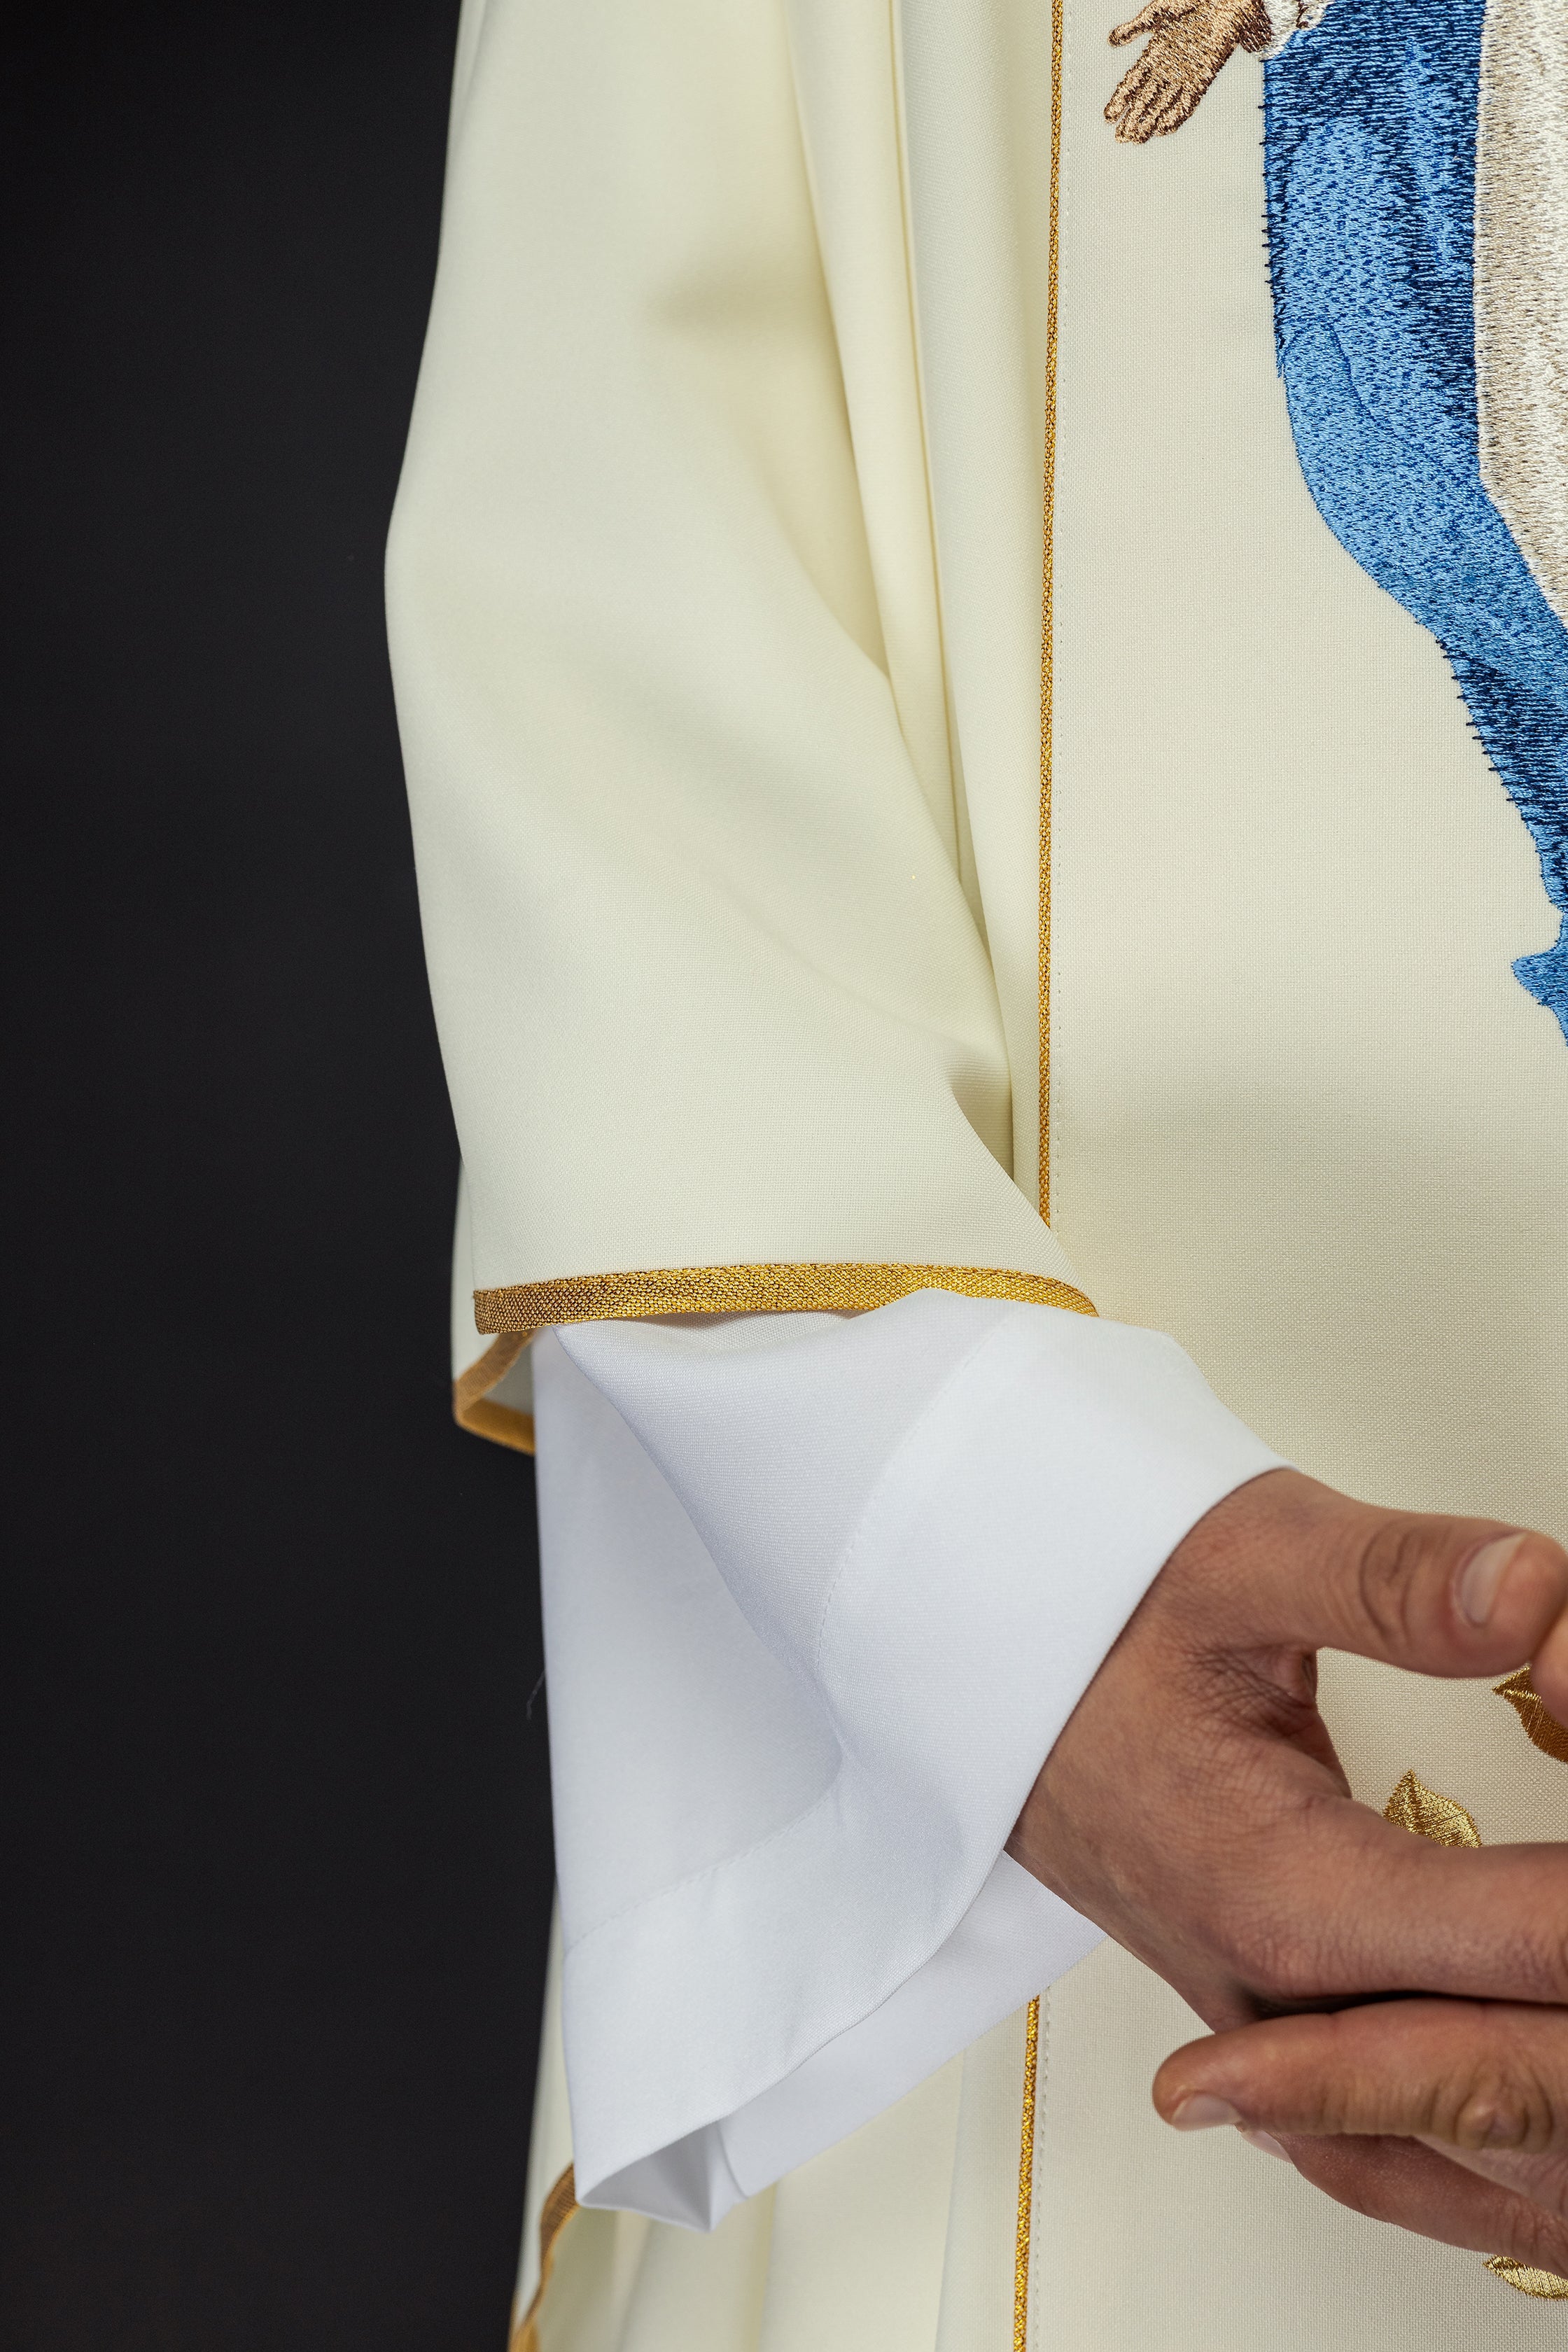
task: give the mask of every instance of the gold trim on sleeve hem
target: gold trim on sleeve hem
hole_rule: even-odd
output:
[[[522,1454],[532,1455],[536,1450],[534,1416],[515,1408],[493,1403],[484,1399],[461,1409],[454,1402],[454,1419],[464,1431]]]
[[[509,1332],[495,1339],[488,1350],[452,1382],[453,1417],[461,1429],[513,1450],[531,1454],[535,1449],[533,1415],[492,1401],[489,1393],[509,1371],[527,1341],[522,1335]]]
[[[520,2318],[510,2339],[509,2352],[539,2352],[538,2316],[552,2269],[560,2236],[567,2221],[580,2210],[574,2197],[574,2167],[569,2164],[547,2194],[540,2215],[540,2273],[537,2285],[526,2312]]]
[[[475,1324],[480,1331],[526,1338],[552,1324],[596,1319],[631,1319],[670,1315],[870,1311],[923,1289],[939,1289],[972,1297],[1052,1306],[1090,1315],[1097,1311],[1082,1292],[1058,1278],[1000,1268],[918,1265],[800,1262],[653,1269],[589,1276],[474,1291]]]

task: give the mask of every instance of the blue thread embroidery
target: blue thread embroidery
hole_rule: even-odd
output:
[[[1482,0],[1335,0],[1316,29],[1298,35],[1266,71],[1266,156],[1270,257],[1279,362],[1301,470],[1321,515],[1348,552],[1434,635],[1452,667],[1478,736],[1532,835],[1552,904],[1568,919],[1568,634],[1544,598],[1479,478],[1472,288],[1473,200]],[[1517,977],[1568,1033],[1568,922],[1552,949],[1514,961]]]

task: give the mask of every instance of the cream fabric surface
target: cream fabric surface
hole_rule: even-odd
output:
[[[1098,1936],[1002,1852],[1055,1737],[1159,1565],[1209,1507],[1277,1459],[1225,1410],[1169,1340],[1068,1311],[924,1293],[869,1315],[575,1324],[535,1342],[540,1518],[568,2065],[580,2199],[703,2227],[881,2111],[1082,1957]]]
[[[1019,335],[1018,256],[997,255],[986,219],[933,236],[957,329],[989,336],[996,363],[945,397],[955,448],[978,452],[948,568],[971,592],[944,608],[963,756],[986,929],[977,921],[947,743],[931,530],[891,110],[891,32],[880,9],[802,12],[803,93],[817,57],[823,180],[835,193],[831,297],[816,230],[784,11],[776,0],[613,0],[592,9],[494,0],[465,32],[437,286],[388,556],[389,624],[433,992],[471,1197],[476,1286],[647,1266],[807,1260],[977,1265],[1071,1275],[1013,1177],[1015,1086],[1032,1100],[1037,775],[1038,374]],[[1008,690],[982,696],[974,671],[1005,647]],[[862,156],[851,126],[881,120],[883,144]],[[1012,191],[987,193],[991,225],[1005,227]]]
[[[473,1194],[475,1280],[486,1286],[614,1267],[806,1256],[1005,1264],[1077,1275],[1108,1317],[1175,1333],[1231,1408],[1303,1467],[1377,1499],[1492,1512],[1568,1533],[1568,1050],[1509,969],[1554,929],[1525,831],[1472,740],[1437,649],[1334,544],[1300,483],[1277,376],[1263,266],[1257,82],[1238,61],[1177,138],[1130,152],[1105,131],[1112,8],[1066,0],[1054,679],[1051,1242],[1033,1216],[1037,530],[1048,19],[1033,0],[565,6],[494,0],[466,42],[439,289],[391,560],[393,632],[437,1001]],[[1435,2341],[1522,2347],[1559,2322],[1455,2253],[1358,2225],[1253,2155],[1154,2132],[1144,2109],[1151,2064],[1187,2026],[1150,1980],[1102,1951],[1053,1995],[1029,2319],[1035,2346],[1427,2352]],[[944,2193],[1005,2247],[1001,2101],[966,2143],[939,2073],[884,2117],[741,2207],[707,2240],[638,2218],[574,2220],[544,2324],[573,2344],[818,2343],[868,2278],[887,2285],[900,2352],[999,2343],[995,2285],[928,2284]],[[1471,1807],[1489,1840],[1549,1817],[1525,1801],[1545,1767],[1489,1694],[1331,1664],[1325,1702],[1370,1802],[1406,1768]],[[940,630],[946,768],[930,663]],[[902,243],[904,302],[885,280]]]
[[[1262,201],[1256,88],[1227,73],[1182,134],[1132,154],[1101,138],[1099,27],[1068,9],[1065,97],[1053,997],[1057,1227],[1101,1309],[1174,1331],[1233,1408],[1304,1469],[1379,1502],[1497,1515],[1568,1536],[1568,1048],[1509,968],[1555,930],[1529,838],[1475,742],[1437,647],[1333,542],[1300,479],[1278,377],[1258,236]],[[1030,2346],[1415,2352],[1550,2341],[1563,2317],[1489,2277],[1478,2258],[1362,2223],[1220,2134],[1192,2152],[1152,2122],[1146,2094],[1152,2065],[1195,2028],[1178,2000],[1109,1948],[1054,1990],[1037,2189]],[[1437,1684],[1329,1656],[1322,1701],[1359,1796],[1381,1808],[1405,1769],[1470,1808],[1487,1841],[1568,1833],[1568,1772],[1536,1752],[1487,1686]]]

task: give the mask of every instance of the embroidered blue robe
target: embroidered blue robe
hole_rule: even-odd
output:
[[[1552,903],[1568,916],[1568,638],[1483,485],[1479,455],[1472,260],[1477,124],[1485,0],[1336,0],[1318,26],[1296,37],[1266,73],[1266,147],[1269,247],[1279,361],[1303,475],[1324,520],[1354,559],[1435,635],[1451,665],[1479,737],[1533,836]],[[1514,962],[1519,979],[1568,1031],[1568,939]]]

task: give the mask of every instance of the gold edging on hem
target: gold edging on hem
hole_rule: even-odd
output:
[[[515,1408],[491,1402],[489,1393],[508,1373],[527,1342],[523,1335],[508,1332],[495,1339],[483,1355],[452,1382],[453,1418],[461,1429],[509,1448],[531,1454],[535,1449],[533,1415]]]
[[[1054,1306],[1089,1315],[1097,1311],[1082,1292],[1060,1279],[1004,1268],[917,1265],[803,1262],[652,1269],[573,1277],[475,1291],[475,1323],[480,1330],[526,1338],[549,1325],[584,1320],[633,1318],[690,1313],[868,1312],[923,1289],[941,1289],[966,1296]]]
[[[464,1431],[507,1448],[531,1456],[536,1451],[534,1415],[517,1409],[482,1400],[460,1411],[454,1407],[454,1419]]]
[[[1051,869],[1054,689],[1054,518],[1056,467],[1061,141],[1063,79],[1063,0],[1051,0],[1051,109],[1048,206],[1045,408],[1043,446],[1043,543],[1041,607],[1039,860],[1037,1006],[1038,1100],[1037,1165],[1039,1215],[1048,1223],[1050,1215],[1050,1022]]]
[[[539,2352],[538,2316],[552,2272],[562,2231],[574,2213],[580,2210],[574,2197],[574,2167],[569,2164],[547,2194],[540,2215],[540,2276],[527,2310],[517,2323],[509,2340],[508,2352]]]
[[[1037,2089],[1041,2000],[1037,1996],[1027,2008],[1021,2120],[1015,2262],[1013,2352],[1026,2352],[1027,2339]]]

